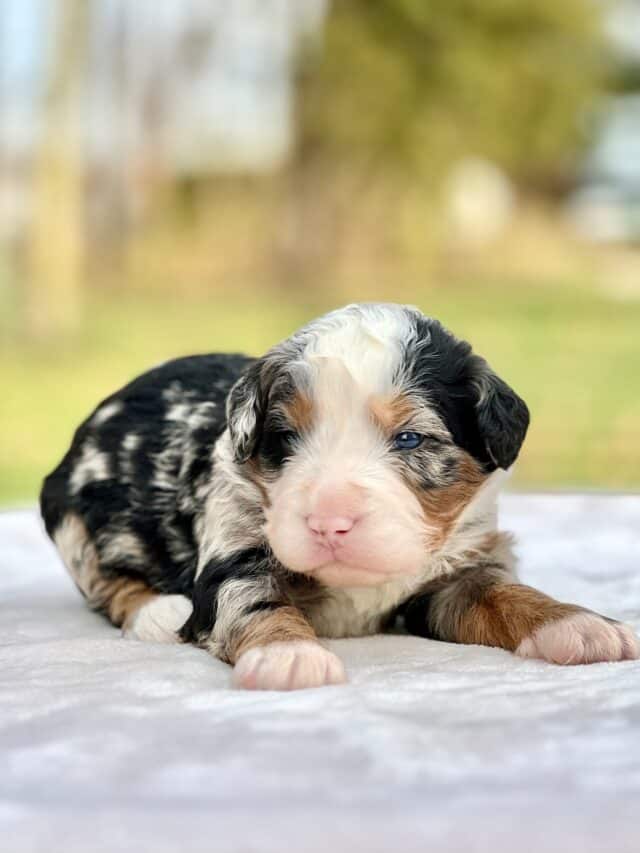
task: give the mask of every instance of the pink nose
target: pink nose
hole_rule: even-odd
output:
[[[354,526],[357,519],[353,517],[343,516],[330,516],[310,515],[307,519],[307,523],[310,530],[319,537],[331,541],[329,542],[338,540],[349,532]]]

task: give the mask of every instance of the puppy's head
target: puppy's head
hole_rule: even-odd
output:
[[[517,456],[529,423],[527,405],[464,343],[415,309],[393,305],[367,304],[348,306],[308,325],[253,364],[233,388],[228,399],[228,425],[236,461],[247,476],[260,482],[265,503],[265,534],[275,555],[289,570],[305,573],[330,586],[378,585],[398,575],[419,573],[427,554],[443,547],[457,520],[494,470],[510,468]]]

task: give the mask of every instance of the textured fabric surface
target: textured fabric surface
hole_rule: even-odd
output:
[[[119,851],[239,851],[308,853],[448,851],[640,851],[640,661],[567,668],[518,659],[501,650],[443,644],[399,635],[330,642],[346,663],[351,682],[347,686],[285,694],[231,691],[228,667],[192,647],[150,645],[121,639],[119,632],[86,609],[31,511],[0,514],[0,847],[5,853]],[[640,630],[640,497],[507,495],[501,503],[501,526],[518,534],[521,578],[549,593],[626,620]]]

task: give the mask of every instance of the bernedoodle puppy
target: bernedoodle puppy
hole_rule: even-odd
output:
[[[467,344],[415,309],[389,304],[349,305],[309,324],[258,359],[235,355],[205,355],[176,359],[144,374],[101,403],[77,431],[68,454],[44,483],[40,503],[46,526],[74,580],[91,607],[102,612],[128,636],[142,640],[194,643],[234,666],[234,684],[249,689],[292,689],[344,682],[343,663],[317,639],[368,635],[383,630],[401,616],[408,632],[437,640],[493,646],[563,665],[638,658],[640,645],[630,628],[578,606],[562,603],[517,582],[509,537],[497,530],[496,495],[523,442],[530,418],[525,404]]]

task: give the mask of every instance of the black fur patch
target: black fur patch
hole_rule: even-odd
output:
[[[291,436],[288,424],[284,423],[278,412],[278,406],[291,398],[296,392],[295,384],[289,374],[287,360],[273,352],[251,365],[231,391],[227,406],[229,425],[236,461],[243,463],[258,454],[267,467],[278,469],[290,453],[291,445]]]
[[[449,430],[455,443],[481,462],[487,471],[509,467],[516,459],[529,424],[529,414],[526,405],[516,393],[492,372],[484,360],[473,354],[470,345],[451,334],[436,319],[418,318],[416,323],[418,343],[414,350],[406,353],[410,381],[434,406]]]
[[[52,537],[67,512],[75,512],[83,519],[100,554],[101,545],[117,534],[126,533],[136,536],[149,559],[144,571],[144,579],[158,592],[191,594],[197,559],[197,547],[193,530],[194,519],[201,507],[195,493],[198,486],[212,477],[212,452],[217,439],[226,427],[225,403],[229,390],[241,374],[254,360],[240,355],[206,355],[176,359],[142,375],[102,402],[77,430],[70,449],[58,467],[46,478],[41,493],[40,504],[47,531]],[[108,479],[89,479],[78,491],[73,489],[73,474],[82,463],[83,453],[88,443],[103,457],[109,474]],[[105,570],[141,575],[141,566],[128,563],[124,553],[116,564],[100,561]],[[101,422],[99,415],[113,406],[115,414]],[[127,451],[127,437],[132,437],[134,446]]]
[[[193,596],[194,610],[180,632],[181,638],[186,642],[197,642],[201,637],[209,634],[215,625],[217,614],[217,601],[219,590],[225,582],[238,579],[251,580],[261,577],[268,577],[270,565],[266,549],[261,547],[238,552],[225,559],[211,560],[205,565],[196,582]],[[254,603],[248,608],[248,612],[257,607]],[[269,607],[269,601],[265,599],[264,605]]]

